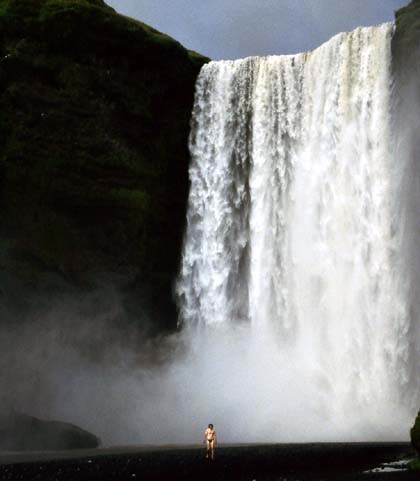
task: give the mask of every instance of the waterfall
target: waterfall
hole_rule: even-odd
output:
[[[393,152],[391,42],[394,25],[387,24],[340,34],[312,52],[294,55],[212,62],[203,67],[197,83],[190,141],[192,159],[190,169],[191,188],[182,264],[177,287],[182,324],[195,344],[200,339],[216,337],[234,348],[239,330],[246,339],[241,350],[245,367],[249,361],[256,379],[270,365],[270,377],[244,408],[246,415],[262,402],[267,417],[272,403],[282,403],[283,393],[295,385],[287,406],[289,419],[282,419],[283,439],[303,440],[309,437],[294,429],[293,412],[314,413],[334,426],[325,438],[368,439],[383,436],[403,438],[419,398],[415,369],[418,365],[410,335],[413,325],[403,268],[397,200],[398,162]],[[228,367],[232,379],[235,375],[234,368]],[[223,404],[215,401],[215,411]]]

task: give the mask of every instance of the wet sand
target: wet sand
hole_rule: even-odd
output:
[[[217,448],[215,462],[205,461],[203,447],[193,446],[175,446],[114,448],[60,453],[34,453],[14,454],[0,453],[0,481],[24,480],[69,481],[117,481],[150,480],[193,481],[203,480],[224,481],[294,481],[399,480],[403,481],[420,480],[420,474],[411,472],[388,472],[384,469],[374,473],[364,472],[378,467],[384,463],[393,462],[413,456],[413,451],[408,443],[336,443],[332,444],[292,444],[221,446]]]

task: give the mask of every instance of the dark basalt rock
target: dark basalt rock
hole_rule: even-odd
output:
[[[208,59],[185,49],[178,42],[146,25],[118,14],[101,0],[0,0],[0,317],[16,319],[17,313],[33,315],[38,306],[65,292],[86,291],[104,285],[120,290],[125,310],[136,319],[140,311],[153,321],[155,330],[175,327],[176,315],[171,289],[178,268],[186,211],[189,157],[187,144],[195,81],[201,67]]]
[[[0,417],[0,450],[7,451],[34,451],[57,450],[84,449],[90,449],[97,448],[100,444],[99,439],[90,433],[68,423],[53,421],[45,421],[23,414],[11,413],[6,416],[4,415]]]

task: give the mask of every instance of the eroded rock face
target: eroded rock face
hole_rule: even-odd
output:
[[[77,296],[77,291],[106,286],[121,292],[126,311],[135,319],[139,310],[156,320],[156,330],[175,326],[176,315],[171,292],[172,283],[178,267],[188,192],[188,136],[195,81],[201,67],[207,59],[185,49],[176,41],[141,23],[119,15],[101,0],[0,0],[0,294],[2,319],[24,316],[65,292]]]
[[[11,412],[5,415],[0,416],[0,450],[7,451],[23,451],[85,449],[90,449],[97,448],[100,444],[99,439],[90,433],[68,423],[53,421],[44,421],[27,415]]]

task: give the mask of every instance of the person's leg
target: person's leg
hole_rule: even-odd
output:
[[[206,460],[209,456],[209,452],[211,455],[211,444],[212,444],[208,439],[206,442]]]
[[[210,448],[211,450],[211,457],[212,461],[214,460],[215,450],[214,441],[212,441],[211,444]]]

